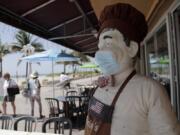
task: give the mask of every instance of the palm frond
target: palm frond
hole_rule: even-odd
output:
[[[10,50],[13,52],[21,51],[22,47],[14,45],[12,46],[10,46]]]
[[[30,34],[22,30],[18,31],[18,32],[15,36],[16,39],[18,44],[22,47],[25,45],[29,44],[32,38]]]
[[[10,53],[10,52],[7,47],[8,46],[2,45],[0,45],[0,53],[1,57],[2,57],[7,54]]]
[[[21,30],[19,31],[18,31],[16,35],[15,36],[15,37],[17,41],[18,46],[20,46],[20,48],[19,48],[15,46],[13,46],[14,48],[13,49],[17,51],[20,51],[23,47],[25,45],[30,44],[34,47],[36,52],[39,52],[44,51],[43,45],[39,42],[37,42],[37,39],[34,39],[32,42],[32,35],[31,34],[26,32],[22,30]]]
[[[46,50],[42,47],[44,46],[39,42],[34,42],[34,40],[31,44],[35,49],[36,52],[40,52]]]

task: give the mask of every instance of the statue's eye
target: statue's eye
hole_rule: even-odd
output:
[[[102,38],[105,39],[109,39],[107,38],[112,39],[112,37],[107,35],[106,35]]]

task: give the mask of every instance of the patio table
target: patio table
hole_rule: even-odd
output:
[[[66,97],[68,96],[59,96],[55,98],[58,99],[58,100],[63,102],[67,102]],[[77,96],[74,97],[77,97],[81,99],[82,99],[87,96],[81,95]]]

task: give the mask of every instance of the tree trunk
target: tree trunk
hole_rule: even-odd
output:
[[[2,76],[2,57],[0,57],[0,79]]]

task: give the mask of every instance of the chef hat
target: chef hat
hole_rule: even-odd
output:
[[[121,3],[117,3],[117,4],[106,6],[101,13],[99,20],[100,26],[99,35],[105,28],[109,28],[118,29],[124,36],[130,40],[137,41],[135,42],[139,43],[143,40],[147,33],[148,29],[147,23],[143,14],[135,8],[133,7],[129,4]]]

